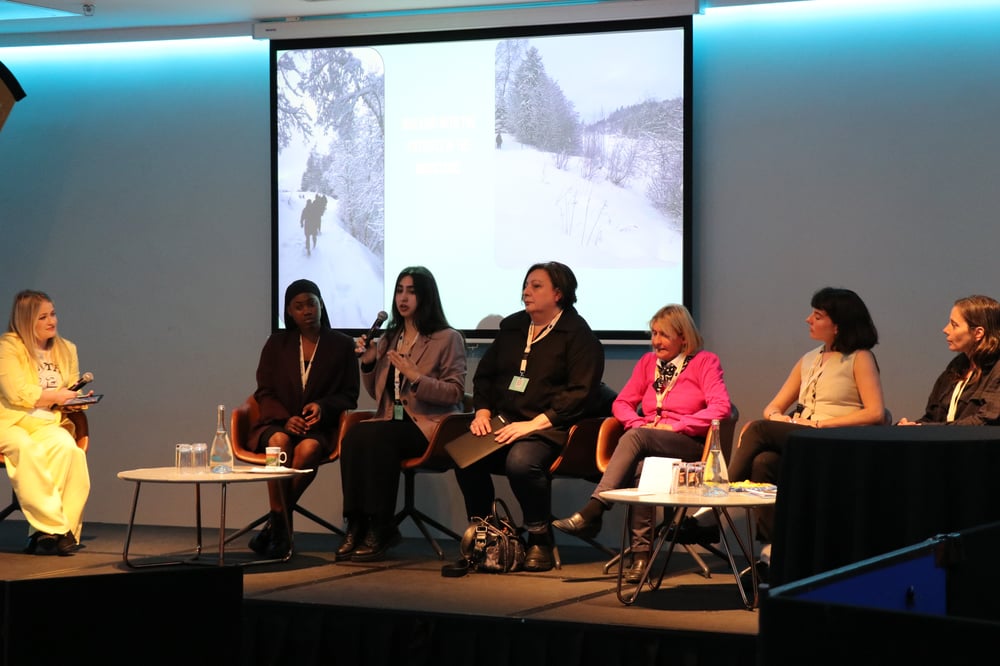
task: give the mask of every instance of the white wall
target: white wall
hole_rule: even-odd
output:
[[[826,284],[854,288],[866,299],[881,333],[878,355],[889,406],[896,416],[918,417],[931,384],[949,357],[940,329],[955,298],[978,292],[997,295],[996,226],[1000,101],[999,10],[972,5],[960,12],[927,9],[898,13],[862,8],[800,14],[793,2],[780,11],[724,10],[695,17],[694,141],[695,313],[710,348],[721,355],[730,390],[745,420],[755,418],[810,342],[804,322],[811,293]],[[62,333],[80,345],[82,369],[95,372],[94,388],[107,396],[92,412],[90,522],[125,523],[133,488],[115,476],[120,469],[169,464],[177,441],[211,441],[217,403],[233,406],[252,390],[257,354],[270,329],[270,164],[267,42],[240,40],[0,49],[0,56],[29,94],[15,108],[0,135],[0,305],[21,288],[43,288],[55,298]],[[152,486],[137,518],[141,524],[190,525],[192,497],[178,490]],[[462,502],[451,475],[420,476],[418,500],[428,512],[462,527]],[[325,467],[305,502],[330,520],[340,521],[339,465]],[[238,487],[230,493],[230,524],[240,524],[265,510],[262,488]],[[642,348],[610,348],[606,382],[619,389]],[[555,513],[575,511],[593,488],[585,482],[556,484]],[[205,522],[214,524],[216,495],[206,498]],[[611,522],[601,537],[615,544],[619,529]],[[652,295],[650,312],[662,304]]]

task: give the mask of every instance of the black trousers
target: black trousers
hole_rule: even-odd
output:
[[[418,427],[410,419],[398,420],[365,421],[352,426],[343,439],[340,459],[343,496],[343,514],[349,521],[369,516],[381,524],[387,524],[395,514],[400,476],[400,462],[404,459],[418,456],[426,450],[428,442]]]
[[[790,435],[809,426],[781,421],[773,421],[761,419],[753,422],[748,426],[734,451],[728,469],[731,481],[749,480],[754,482],[779,484],[779,472],[783,455]],[[758,540],[771,543],[774,532],[774,506],[760,507],[756,510],[757,518]]]

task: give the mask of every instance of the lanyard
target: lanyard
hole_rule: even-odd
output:
[[[396,342],[396,350],[401,354],[406,354],[411,349],[419,334],[415,332],[413,340],[409,345],[404,345],[405,328],[401,330]],[[401,401],[400,395],[401,381],[401,374],[398,367],[394,367],[394,403],[399,404]]]
[[[299,353],[300,373],[303,391],[305,389],[310,372],[312,368],[312,361],[315,357],[316,351],[320,342],[318,337],[307,367],[307,362],[305,361],[302,342],[302,336],[300,335]]]
[[[948,412],[946,418],[946,422],[950,423],[954,421],[956,416],[958,401],[967,384],[968,378],[962,378],[955,385],[951,398]]]
[[[818,382],[825,368],[825,364],[823,361],[823,351],[821,348],[810,368],[810,372],[799,397],[805,398],[808,394],[811,386],[812,412],[815,413],[817,402],[817,392]],[[799,403],[796,408],[796,414],[801,415],[805,408],[805,404]]]
[[[535,327],[533,322],[529,324],[527,339],[525,347],[520,364],[519,370],[520,376],[524,376],[526,369],[527,361],[533,344],[539,342],[547,336],[562,315],[562,309],[555,316],[544,328],[540,334],[536,338],[534,333]]]
[[[672,389],[681,372],[686,368],[692,356],[686,356],[679,372],[675,363],[676,357],[662,369],[660,363],[657,363],[654,369],[654,377],[653,386],[656,397],[656,423],[661,418],[663,402],[666,396]]]

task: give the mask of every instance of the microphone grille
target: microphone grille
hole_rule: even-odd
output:
[[[385,322],[388,318],[388,314],[384,311],[380,311],[377,315],[377,320],[380,324]]]
[[[94,377],[92,373],[90,372],[86,372],[81,376],[81,380],[89,383],[89,382],[93,381]]]

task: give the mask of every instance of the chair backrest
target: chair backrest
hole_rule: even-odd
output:
[[[607,468],[608,464],[621,436],[625,433],[624,427],[618,419],[614,417],[607,417],[602,425],[603,437],[599,437],[596,452],[596,466],[603,473]]]
[[[603,471],[598,464],[598,451],[602,448],[613,448],[621,434],[621,426],[611,415],[614,401],[619,393],[603,382],[600,385],[596,402],[588,416],[571,426],[567,436],[567,440],[559,456],[550,467],[549,474],[554,477],[576,478],[590,480],[595,482],[599,481]]]
[[[240,461],[255,464],[263,464],[265,460],[265,453],[254,451],[248,448],[248,437],[251,426],[259,417],[259,405],[252,395],[231,411],[230,437],[235,458]]]
[[[474,414],[473,398],[471,394],[466,393],[463,398],[463,412],[445,416],[439,423],[422,455],[401,460],[401,469],[417,469],[442,472],[454,467],[454,463],[451,457],[444,448],[444,444],[467,432]]]
[[[245,401],[231,411],[230,436],[235,458],[243,462],[254,464],[265,464],[265,453],[249,449],[248,436],[253,423],[259,418],[260,413],[259,404],[251,394]],[[354,423],[371,417],[373,412],[353,410],[348,410],[341,414],[333,449],[328,457],[319,463],[324,464],[337,460],[340,456],[341,444],[345,431]]]
[[[74,434],[78,447],[85,451],[89,451],[89,424],[86,412],[82,411],[69,412],[65,415],[73,423],[75,432]]]

